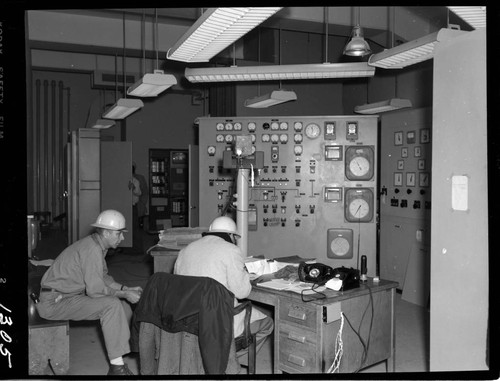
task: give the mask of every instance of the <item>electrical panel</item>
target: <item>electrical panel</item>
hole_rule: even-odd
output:
[[[235,141],[251,140],[250,156],[257,165],[247,165],[250,169],[248,184],[248,255],[270,258],[297,255],[333,266],[357,267],[360,255],[367,255],[369,274],[375,275],[377,200],[377,116],[288,116],[284,117],[198,117],[199,133],[200,226],[208,227],[212,220],[221,214],[230,215],[236,220],[237,169],[223,152],[235,150]]]

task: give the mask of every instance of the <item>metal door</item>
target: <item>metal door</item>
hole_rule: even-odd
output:
[[[188,186],[189,190],[189,227],[199,227],[199,147],[194,145],[189,145],[189,182]]]
[[[101,159],[101,210],[112,209],[118,210],[124,215],[128,232],[124,234],[125,238],[120,247],[132,247],[133,238],[132,205],[132,191],[129,187],[129,183],[132,178],[132,142],[101,142],[101,147],[100,151]]]

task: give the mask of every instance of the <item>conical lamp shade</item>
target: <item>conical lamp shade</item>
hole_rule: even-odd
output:
[[[371,50],[369,44],[364,40],[363,35],[362,28],[357,24],[353,29],[352,34],[352,38],[345,47],[343,53],[344,55],[353,56],[364,56],[370,54]]]

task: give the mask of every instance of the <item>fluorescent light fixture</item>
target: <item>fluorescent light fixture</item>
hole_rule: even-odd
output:
[[[141,100],[135,99],[120,98],[112,107],[103,114],[103,118],[110,119],[123,119],[144,106],[143,102]]]
[[[175,45],[168,50],[166,57],[167,59],[185,62],[207,62],[217,54],[281,9],[282,7],[243,7],[241,8],[210,8],[203,13],[200,17],[184,35],[177,41]]]
[[[224,67],[200,68],[185,68],[185,77],[191,82],[218,82],[241,81],[283,80],[319,79],[334,78],[369,77],[374,75],[375,69],[364,62],[358,63],[342,63],[332,64],[328,63],[316,64],[280,65],[236,67],[238,66]]]
[[[352,33],[352,37],[350,41],[346,45],[343,52],[344,55],[353,56],[364,56],[370,54],[371,50],[369,45],[363,37],[362,28],[357,24],[353,29]]]
[[[297,95],[294,91],[280,90],[275,90],[270,93],[260,96],[246,100],[244,106],[251,108],[265,108],[286,102],[293,101],[297,99]]]
[[[177,81],[174,75],[168,74],[164,74],[164,70],[154,70],[154,73],[146,73],[143,77],[127,90],[127,94],[129,95],[141,97],[154,97],[159,95],[159,94],[173,85],[177,84]]]
[[[371,55],[368,60],[368,65],[388,69],[396,69],[408,66],[433,58],[435,45],[441,41],[445,41],[467,32],[453,29],[442,28],[439,31],[406,43],[387,49],[382,52]]]
[[[447,6],[448,10],[449,9],[458,16],[465,21],[475,29],[486,27],[486,6]]]
[[[385,112],[392,111],[400,109],[412,107],[411,101],[407,99],[395,98],[391,99],[362,105],[354,107],[354,112],[360,114],[377,114]]]
[[[115,125],[116,123],[115,121],[108,119],[97,119],[96,123],[90,127],[100,129],[106,129],[111,127]]]

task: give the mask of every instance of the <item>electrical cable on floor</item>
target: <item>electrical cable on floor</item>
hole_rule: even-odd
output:
[[[332,373],[339,372],[340,364],[343,353],[343,347],[342,334],[344,322],[344,315],[341,311],[340,315],[341,319],[340,327],[336,337],[335,344],[335,356],[334,360],[332,364],[328,370],[327,373]]]
[[[58,376],[57,375],[51,363],[51,361],[52,360],[48,359],[48,365],[54,376]]]

